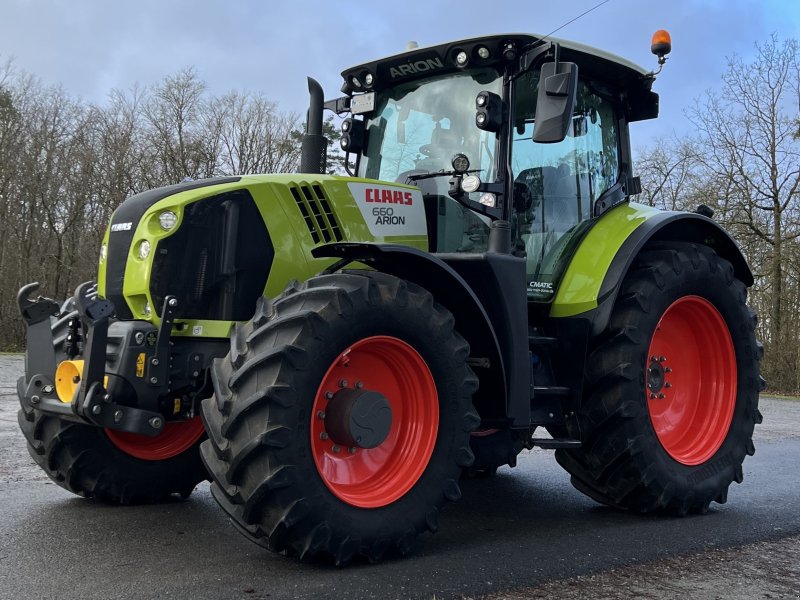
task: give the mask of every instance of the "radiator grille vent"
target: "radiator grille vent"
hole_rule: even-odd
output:
[[[290,185],[290,190],[314,242],[318,243],[322,242],[343,241],[341,230],[322,187],[317,184]]]

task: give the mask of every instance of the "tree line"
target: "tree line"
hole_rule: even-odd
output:
[[[44,86],[35,76],[16,70],[10,60],[0,66],[0,283],[0,350],[21,349],[25,339],[15,300],[16,289],[31,281],[39,281],[48,296],[62,300],[72,294],[77,283],[95,278],[101,240],[114,209],[126,198],[142,191],[184,180],[238,174],[297,171],[299,165],[300,141],[305,122],[295,113],[282,111],[264,95],[233,91],[220,95],[211,94],[193,69],[185,69],[149,87],[136,87],[127,91],[113,90],[102,105],[74,98],[58,86]],[[328,167],[333,170],[341,159],[331,147]],[[338,134],[328,120],[325,130],[332,143]]]
[[[70,96],[60,87],[45,86],[32,75],[16,71],[10,61],[0,68],[0,283],[0,349],[21,349],[25,337],[15,303],[15,291],[23,284],[38,279],[51,297],[66,298],[77,283],[94,278],[101,238],[114,209],[129,195],[185,179],[249,173],[292,172],[298,168],[302,120],[298,114],[282,111],[264,95],[234,91],[220,95],[211,94],[192,68],[183,70],[151,86],[111,92],[104,104],[89,103]],[[636,164],[644,192],[635,200],[669,210],[693,210],[703,203],[715,210],[714,218],[730,231],[743,250],[753,270],[755,284],[749,292],[749,303],[759,316],[757,334],[766,348],[762,369],[770,389],[800,393],[800,58],[797,39],[781,40],[774,36],[756,45],[754,58],[731,57],[718,87],[707,92],[685,110],[694,132],[659,140],[639,150]],[[341,158],[332,153],[330,169],[340,168]],[[335,138],[336,132],[328,121],[325,130]]]

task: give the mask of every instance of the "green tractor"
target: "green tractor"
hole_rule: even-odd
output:
[[[531,35],[496,35],[419,48],[345,70],[342,97],[325,102],[320,86],[309,78],[310,103],[300,174],[241,176],[187,182],[134,195],[116,210],[103,240],[97,284],[82,284],[62,307],[47,298],[31,299],[39,284],[20,289],[19,305],[28,327],[25,375],[19,380],[20,424],[34,459],[56,483],[77,494],[113,503],[154,502],[172,494],[186,496],[210,474],[212,494],[245,537],[269,549],[346,563],[356,556],[378,561],[387,551],[407,553],[421,531],[436,531],[439,510],[459,498],[461,477],[492,474],[528,447],[552,448],[577,489],[603,504],[632,511],[685,515],[725,501],[731,481],[740,482],[758,413],[760,345],[754,337],[755,316],[744,303],[752,274],[736,244],[708,212],[663,212],[631,201],[641,187],[632,170],[628,123],[658,116],[658,96],[650,90],[656,75],[616,56],[578,44]],[[324,109],[343,115],[341,144],[351,177],[325,175]],[[663,37],[653,48],[662,65],[670,43]]]

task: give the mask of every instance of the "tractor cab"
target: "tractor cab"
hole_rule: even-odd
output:
[[[508,221],[511,230],[509,253],[526,259],[529,300],[549,301],[569,256],[568,247],[577,243],[588,228],[587,222],[637,191],[638,182],[632,177],[627,122],[657,116],[657,96],[649,90],[654,76],[624,59],[570,42],[543,39],[534,35],[507,35],[473,39],[410,51],[343,71],[345,98],[327,104],[335,110],[347,106],[352,115],[343,122],[342,148],[355,163],[353,174],[364,178],[415,185],[421,189],[425,203],[430,251],[437,253],[480,253],[488,251],[492,220]]]

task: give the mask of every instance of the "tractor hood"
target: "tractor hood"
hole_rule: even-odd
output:
[[[327,175],[274,174],[208,179],[155,189],[129,197],[116,210],[103,240],[98,275],[99,295],[112,301],[118,318],[144,320],[159,324],[165,298],[172,295],[178,299],[174,336],[226,337],[231,322],[249,319],[260,295],[277,296],[290,279],[303,280],[327,267],[332,261],[312,258],[311,249],[332,242],[375,242],[396,243],[427,250],[428,240],[426,217],[419,188],[399,184]]]

